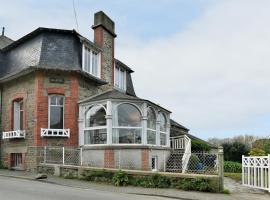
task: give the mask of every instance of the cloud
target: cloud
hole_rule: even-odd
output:
[[[81,0],[76,3],[80,32],[91,39],[93,34],[90,30],[90,26],[93,20],[92,14],[98,10],[103,10],[114,19],[118,36],[116,42],[116,56],[136,70],[133,75],[136,92],[140,96],[154,101],[169,109],[173,112],[172,117],[189,128],[198,136],[205,138],[216,136],[221,137],[242,133],[251,133],[261,135],[268,134],[270,117],[270,55],[270,11],[270,2],[266,0],[255,1],[251,0],[195,1],[173,1],[161,0],[154,4],[150,1],[143,7],[135,1],[129,2],[120,0],[111,2]],[[18,0],[8,1],[0,0],[0,26],[5,25],[8,36],[17,39],[40,26],[71,29],[76,27],[73,14],[72,1],[52,0],[43,1],[27,0]]]
[[[154,100],[173,111],[173,118],[187,125],[192,131],[205,138],[216,136],[222,137],[237,133],[267,134],[270,125],[260,127],[265,121],[270,119],[270,55],[270,29],[269,25],[270,15],[270,1],[219,1],[208,7],[200,17],[196,19],[184,30],[171,36],[156,39],[149,41],[141,40],[133,35],[132,37],[120,40],[118,44],[117,55],[124,61],[135,69],[134,79],[135,87],[140,96]]]

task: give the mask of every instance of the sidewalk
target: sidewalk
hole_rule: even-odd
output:
[[[210,193],[206,193],[190,191],[184,191],[173,189],[164,189],[146,188],[127,186],[129,187],[116,187],[112,185],[100,183],[90,182],[73,179],[65,179],[57,177],[50,176],[46,179],[40,180],[35,180],[36,174],[30,173],[31,172],[18,171],[0,170],[0,179],[2,175],[3,176],[8,177],[25,179],[33,181],[38,181],[50,184],[54,184],[84,189],[93,189],[101,191],[107,191],[120,193],[153,196],[184,200],[233,200],[266,200],[270,200],[270,195],[266,193],[259,190],[251,190],[247,188],[244,190],[239,190],[240,184],[235,182],[233,185],[231,185],[230,191],[233,192],[229,195],[223,194]],[[235,181],[229,180],[225,181],[231,183]]]

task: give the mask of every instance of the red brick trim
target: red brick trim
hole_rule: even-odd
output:
[[[108,149],[107,148],[104,152],[104,167],[107,168],[115,168],[115,161],[114,154],[114,150]]]
[[[47,88],[47,93],[50,94],[54,94],[65,95],[65,89],[64,88],[56,87],[50,87],[52,88]]]
[[[102,26],[100,26],[94,29],[94,42],[101,48],[103,48],[104,40],[104,34],[103,30],[104,31]],[[101,55],[101,69],[100,71],[101,75],[101,79],[105,80],[103,79],[105,79],[104,74],[104,57],[102,52]]]
[[[10,130],[13,130],[14,120],[14,102],[23,101],[23,111],[24,109],[23,116],[23,128],[25,131],[26,127],[26,115],[27,111],[26,100],[26,95],[27,97],[26,93],[16,93],[12,98],[11,102],[10,105],[11,103],[10,110]]]
[[[141,163],[142,167],[141,165],[142,170],[148,170],[150,169],[149,162],[149,150],[147,149],[142,149],[141,152]]]

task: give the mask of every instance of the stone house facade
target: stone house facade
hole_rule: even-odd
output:
[[[95,14],[93,27],[94,33],[94,41],[92,42],[78,33],[74,30],[68,30],[45,28],[39,28],[14,42],[3,34],[0,38],[0,58],[1,130],[1,162],[5,167],[26,170],[36,169],[41,159],[41,150],[46,146],[83,147],[85,164],[93,160],[102,167],[114,167],[117,159],[115,152],[120,151],[127,160],[132,159],[138,169],[151,170],[153,163],[153,157],[157,170],[161,168],[170,154],[170,111],[148,100],[142,99],[136,96],[134,89],[131,75],[134,71],[114,57],[114,45],[116,37],[114,23],[106,14],[101,11]],[[186,128],[174,123],[174,127],[178,125],[180,131],[174,135],[182,135],[188,132]]]

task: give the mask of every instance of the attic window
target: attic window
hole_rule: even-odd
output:
[[[96,77],[100,78],[100,53],[84,45],[83,46],[83,70],[88,73]]]
[[[126,71],[122,69],[121,68],[116,66],[115,69],[115,87],[117,88],[125,91],[126,89]]]

